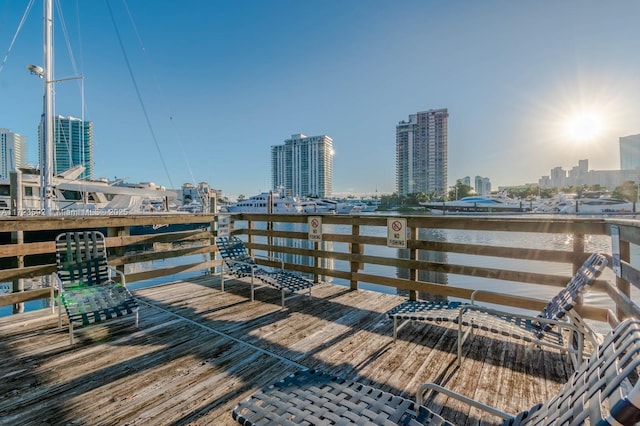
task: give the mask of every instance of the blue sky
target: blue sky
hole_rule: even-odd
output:
[[[414,1],[296,0],[248,1],[186,0],[181,2],[161,0],[61,0],[67,37],[56,5],[55,78],[84,75],[85,118],[94,122],[96,176],[115,177],[179,187],[182,183],[206,181],[230,196],[251,195],[270,188],[270,148],[295,134],[328,135],[334,139],[334,193],[370,194],[395,190],[395,125],[416,111],[449,108],[449,186],[459,177],[489,176],[494,187],[534,182],[556,165],[568,169],[587,157],[591,170],[619,169],[618,137],[640,133],[640,1]],[[42,83],[26,71],[26,64],[42,64],[42,4],[37,0],[0,73],[0,126],[28,136],[30,161],[37,162],[37,126],[42,106]],[[4,58],[28,1],[0,0],[0,55]],[[82,109],[79,82],[70,81],[56,85],[56,113],[80,117]],[[570,119],[583,111],[597,115],[602,127],[600,133],[582,142],[564,130]]]

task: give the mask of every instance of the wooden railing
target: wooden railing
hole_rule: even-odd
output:
[[[584,304],[578,308],[584,317],[615,325],[622,317],[640,317],[640,308],[631,300],[631,287],[640,288],[640,271],[631,262],[630,244],[640,244],[640,220],[611,220],[602,218],[526,217],[479,217],[393,216],[407,218],[407,249],[394,256],[383,256],[367,254],[372,246],[382,247],[387,245],[387,229],[389,216],[370,215],[352,216],[329,215],[321,217],[324,227],[322,242],[343,243],[340,247],[316,243],[306,248],[291,244],[291,240],[308,240],[307,215],[281,215],[241,214],[233,217],[236,223],[234,233],[246,236],[249,248],[285,258],[293,256],[306,256],[314,260],[305,264],[287,263],[287,268],[319,276],[329,276],[349,281],[350,289],[357,289],[360,283],[379,284],[408,292],[408,297],[416,299],[418,292],[468,299],[476,288],[462,287],[418,279],[424,271],[510,282],[524,283],[533,286],[564,287],[571,276],[549,274],[537,266],[541,262],[566,263],[574,273],[587,256],[585,241],[594,236],[608,238],[611,234],[611,225],[618,226],[620,233],[621,276],[610,279],[599,279],[593,289],[609,296],[614,306],[613,310]],[[497,232],[531,235],[544,242],[560,235],[571,241],[569,249],[555,249],[546,244],[531,247],[495,246],[459,242],[426,240],[420,237],[423,230],[461,230],[477,234]],[[532,264],[529,269],[537,272],[455,264],[447,261],[425,260],[424,253],[464,254],[476,257],[479,261],[486,256],[503,259],[514,259]],[[480,299],[486,302],[526,309],[540,310],[547,300],[520,296],[494,291]],[[388,266],[406,269],[407,279],[364,273],[365,265]],[[347,262],[349,267],[340,269],[319,266],[327,259]],[[282,224],[298,224],[294,230],[283,230]],[[377,229],[377,232],[363,232],[364,228]],[[332,228],[339,228],[342,232],[326,232]],[[288,241],[281,246],[278,241]]]
[[[232,234],[244,236],[250,251],[268,253],[285,259],[285,268],[313,275],[316,281],[325,276],[342,280],[354,291],[363,283],[380,285],[406,292],[408,297],[415,299],[424,293],[445,297],[469,298],[473,291],[482,287],[483,282],[515,282],[533,286],[563,287],[588,254],[588,242],[591,237],[610,238],[612,227],[619,232],[620,272],[616,277],[609,271],[597,281],[594,290],[607,296],[613,308],[584,304],[578,308],[584,317],[613,324],[625,317],[640,317],[640,308],[632,299],[632,293],[640,288],[640,269],[632,261],[632,245],[640,245],[640,221],[597,218],[483,217],[392,216],[407,219],[407,249],[376,252],[387,246],[388,216],[374,215],[349,216],[323,215],[322,242],[308,242],[308,215],[232,214]],[[192,224],[213,225],[216,218],[213,214],[196,215],[145,215],[112,217],[54,218],[0,218],[0,233],[5,239],[0,246],[0,282],[14,282],[14,293],[0,296],[0,306],[49,297],[48,288],[19,292],[19,279],[46,276],[55,270],[54,237],[62,229],[103,229],[107,238],[110,264],[123,268],[129,264],[201,254],[205,260],[127,274],[127,283],[197,270],[215,270],[221,263],[215,259],[214,227],[177,232],[134,235],[132,231],[140,226]],[[569,241],[568,248],[556,248],[546,244],[533,244],[524,246],[494,245],[464,241],[460,242],[425,238],[424,232],[439,232],[445,230],[456,230],[475,235],[498,232],[504,235],[530,235],[532,240],[547,241],[560,236]],[[546,299],[492,291],[480,300],[516,308],[538,310],[544,306]],[[446,284],[423,278],[425,273],[481,278],[475,287]],[[567,264],[567,274],[551,274],[538,267],[545,262]],[[495,259],[514,260],[526,264],[526,268],[495,267]],[[405,270],[404,279],[389,273],[371,273],[372,266]],[[473,265],[448,261],[448,255],[464,255],[474,259]],[[161,248],[150,251],[131,251],[135,248],[152,244]],[[280,266],[263,260],[267,266]]]
[[[217,262],[210,260],[214,257],[211,231],[215,216],[211,214],[152,215],[61,217],[0,217],[0,282],[10,282],[13,286],[13,293],[0,295],[0,306],[17,305],[27,301],[49,298],[50,291],[47,287],[23,291],[24,279],[45,278],[55,271],[55,236],[64,230],[99,229],[105,234],[110,264],[124,270],[126,265],[165,259],[173,259],[196,254],[203,254],[203,261],[190,263],[175,264],[171,266],[136,272],[127,274],[127,284],[184,272],[214,268]],[[190,229],[176,232],[163,232],[174,228]]]

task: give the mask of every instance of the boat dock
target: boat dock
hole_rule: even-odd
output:
[[[385,313],[407,299],[426,299],[431,296],[469,300],[474,290],[484,290],[478,301],[513,309],[540,310],[566,283],[594,249],[593,239],[611,238],[620,254],[619,276],[613,272],[612,261],[590,290],[594,297],[585,297],[574,309],[584,318],[608,330],[627,317],[640,318],[640,309],[631,293],[640,289],[640,270],[636,257],[631,255],[631,245],[640,245],[640,221],[602,218],[522,218],[403,216],[322,216],[322,242],[309,241],[307,215],[232,214],[228,232],[242,239],[251,253],[275,255],[283,259],[285,269],[313,276],[312,295],[289,300],[282,309],[280,292],[267,288],[257,289],[254,302],[250,300],[250,284],[225,276],[223,292],[220,279],[222,261],[215,243],[219,214],[65,218],[11,217],[0,219],[0,281],[12,283],[12,292],[0,295],[0,306],[13,306],[15,315],[0,316],[0,425],[46,424],[129,425],[234,425],[231,413],[236,404],[259,390],[302,368],[318,369],[413,400],[420,384],[431,381],[514,415],[555,395],[573,371],[573,366],[555,349],[530,350],[519,340],[482,331],[464,345],[462,366],[457,365],[457,328],[449,323],[415,323],[401,329],[397,342],[393,340],[393,324]],[[109,265],[125,272],[130,288],[151,279],[163,279],[165,284],[132,290],[141,307],[139,329],[130,320],[110,322],[76,333],[76,344],[70,344],[68,328],[58,329],[58,316],[47,309],[19,313],[26,302],[45,306],[52,292],[44,279],[40,288],[27,285],[56,271],[55,236],[62,230],[104,229]],[[501,420],[440,395],[426,400],[426,406],[456,424],[498,424]],[[387,229],[406,220],[407,249],[388,249]],[[431,273],[464,277],[462,284],[437,282]],[[514,284],[532,289],[536,297],[527,297],[512,291]],[[462,232],[470,238],[464,241],[442,238],[445,232]],[[490,245],[482,236],[489,231],[506,237]],[[382,293],[365,290],[365,284],[383,286],[390,291]],[[262,267],[281,267],[280,262],[256,259]],[[499,291],[487,291],[487,279],[496,284]],[[195,273],[192,278],[170,278],[186,272]],[[562,266],[562,271],[546,269],[549,263]],[[511,244],[511,236],[518,236],[523,244]],[[180,265],[166,259],[184,260]],[[154,262],[152,268],[137,267]],[[548,245],[550,240],[563,244]]]
[[[318,369],[413,399],[418,386],[424,382],[436,382],[508,412],[517,412],[553,396],[573,370],[564,357],[554,350],[535,350],[525,355],[525,345],[498,335],[480,335],[467,344],[464,361],[459,369],[456,360],[456,330],[453,326],[421,323],[405,327],[394,344],[392,337],[392,322],[384,314],[405,298],[363,290],[351,291],[345,287],[325,283],[313,287],[312,297],[299,297],[288,302],[286,309],[281,309],[279,292],[271,289],[258,289],[255,302],[249,301],[249,285],[243,281],[225,280],[225,292],[221,292],[218,274],[134,291],[141,305],[139,330],[134,330],[130,320],[78,332],[76,344],[70,346],[67,328],[57,329],[57,316],[48,309],[0,318],[0,425],[26,424],[235,425],[231,413],[235,404],[259,389],[303,368]],[[443,400],[449,408],[441,410],[443,416],[457,424],[497,424],[500,420],[440,398],[428,401],[429,408],[439,411]]]

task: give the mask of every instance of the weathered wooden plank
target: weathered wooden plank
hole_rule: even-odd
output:
[[[91,329],[78,334],[77,345],[69,346],[67,330],[57,330],[57,315],[32,313],[0,319],[0,418],[7,423],[146,424],[234,424],[229,413],[235,404],[257,390],[302,367],[318,368],[412,398],[420,383],[435,381],[469,396],[481,398],[509,411],[521,410],[551,395],[566,377],[566,362],[557,352],[536,350],[526,354],[522,345],[501,337],[481,333],[465,345],[465,360],[459,369],[456,363],[457,329],[453,325],[416,323],[404,328],[395,344],[392,338],[392,324],[384,313],[405,299],[399,296],[362,291],[349,291],[343,287],[328,284],[316,285],[311,301],[305,297],[288,301],[286,310],[279,307],[279,293],[269,289],[260,289],[254,302],[248,301],[248,285],[244,282],[228,280],[225,292],[221,292],[218,277],[207,276],[188,281],[136,290],[141,303],[140,327],[137,331],[125,322]],[[460,424],[491,424],[484,416],[468,408],[439,397],[429,401],[430,406]]]

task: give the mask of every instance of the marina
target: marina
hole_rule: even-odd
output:
[[[539,134],[540,128],[560,134],[553,121],[519,108],[490,105],[499,92],[485,76],[497,77],[511,92],[509,102],[544,104],[514,92],[524,81],[507,83],[507,74],[531,75],[500,65],[503,74],[478,68],[466,90],[461,78],[469,61],[455,62],[460,46],[446,46],[451,38],[406,51],[418,40],[432,40],[451,29],[418,18],[421,5],[412,5],[412,14],[373,4],[367,13],[341,5],[334,10],[297,5],[284,10],[256,3],[245,9],[203,2],[195,9],[175,8],[161,17],[163,6],[96,4],[75,13],[94,38],[82,39],[80,24],[69,33],[60,3],[56,5],[74,76],[61,78],[54,73],[54,1],[43,0],[43,64],[26,67],[44,85],[43,109],[38,128],[38,165],[27,164],[25,136],[1,127],[0,249],[0,425],[102,425],[441,424],[448,425],[555,424],[640,424],[640,240],[638,166],[623,163],[626,141],[640,146],[640,135],[620,136],[621,169],[592,174],[585,159],[567,173],[559,165],[535,184],[491,194],[491,180],[478,174],[471,190],[471,166],[448,165],[456,155],[473,160],[474,173],[502,173],[512,179],[525,168],[549,166],[537,154],[553,159],[568,157],[544,146],[526,155],[526,138],[562,146]],[[281,145],[271,145],[271,190],[233,202],[206,182],[196,182],[187,154],[198,157],[197,173],[220,181],[232,195],[265,177],[253,161],[267,161],[262,148],[293,122],[311,128],[313,136],[295,133]],[[96,135],[86,118],[84,76],[76,66],[69,34],[108,61],[97,74],[93,64],[81,71],[100,78],[89,82],[91,97],[98,97]],[[166,173],[172,189],[150,182],[128,183],[122,178],[94,178],[94,142],[109,168],[127,173]],[[113,51],[104,45],[106,15],[111,21],[138,103],[120,91]],[[464,94],[490,89],[475,106],[462,95],[431,90],[441,61]],[[395,120],[395,191],[390,196],[392,155],[378,162],[386,126],[376,112],[385,104],[384,120]],[[57,115],[54,100],[72,109],[59,83],[77,79],[82,118]],[[510,109],[546,124],[508,134]],[[194,181],[175,188],[160,146],[169,151],[171,169],[185,156],[182,174]],[[31,97],[26,84],[13,93],[15,76],[0,85],[16,107]],[[380,54],[412,58],[402,75],[370,77],[395,65]],[[426,91],[444,105],[429,105],[397,122]],[[334,160],[346,169],[349,191],[333,186]],[[456,21],[476,30],[475,39],[486,48],[493,44],[463,14],[456,10]],[[374,39],[382,21],[387,28],[415,31],[396,38]],[[0,67],[0,73],[21,31],[34,2],[29,2]],[[168,96],[139,77],[154,81],[157,71],[172,88]],[[145,62],[138,53],[161,52],[165,62]],[[375,197],[357,199],[352,191],[375,186]],[[449,133],[453,143],[467,139],[474,149],[449,149]],[[462,171],[470,174],[450,188],[447,179]],[[334,15],[349,23],[350,33],[338,30]],[[499,65],[499,56],[488,50],[481,55]],[[514,45],[525,46],[535,59],[535,48],[514,38]],[[124,43],[137,38],[137,56]],[[493,141],[509,142],[509,149],[497,149]],[[139,31],[134,15],[147,17]],[[128,110],[133,103],[142,110],[142,117]],[[476,117],[475,123],[458,121],[467,114]],[[160,111],[165,97],[172,100],[168,110]],[[487,110],[500,117],[499,124],[484,114]],[[545,100],[543,111],[560,109]],[[143,143],[150,138],[159,157]],[[540,87],[566,86],[546,80]],[[216,32],[232,22],[233,32]],[[424,49],[430,61],[418,64]],[[378,198],[378,178],[386,194]],[[428,38],[424,28],[440,29]],[[440,9],[428,4],[429,17]],[[526,89],[543,92],[531,81]],[[615,57],[602,63],[626,63]],[[268,36],[252,31],[269,28]],[[149,135],[138,133],[146,123]]]

